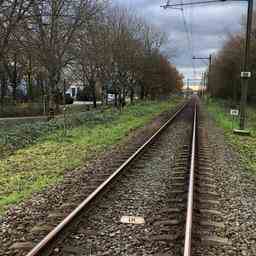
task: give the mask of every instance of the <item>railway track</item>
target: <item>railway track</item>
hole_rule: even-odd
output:
[[[181,107],[157,132],[125,160],[121,158],[120,162],[125,161],[110,175],[106,173],[95,182],[101,184],[64,219],[35,245],[25,256],[46,255],[156,255],[159,250],[164,249],[161,255],[182,255],[186,256],[199,255],[207,247],[228,244],[227,240],[217,236],[224,227],[220,220],[222,215],[218,211],[218,196],[215,192],[215,187],[210,160],[210,153],[208,149],[206,132],[199,124],[197,105],[197,99],[193,99],[190,103]],[[94,227],[102,231],[106,225],[97,227],[97,221],[104,221],[104,217],[100,217],[116,206],[106,205],[92,213],[95,209],[109,200],[114,202],[118,197],[117,202],[122,201],[126,205],[134,195],[140,208],[144,208],[141,215],[151,207],[158,209],[154,212],[149,211],[146,218],[129,215],[123,215],[120,221],[127,222],[120,225],[128,225],[131,230],[140,223],[140,230],[136,231],[139,235],[135,235],[137,240],[142,239],[141,243],[146,245],[140,253],[132,241],[131,246],[131,252],[127,253],[127,248],[123,245],[117,250],[106,244],[103,252],[92,251],[93,245],[86,249],[84,244],[88,244],[88,237],[82,237],[85,233],[89,234],[94,233],[90,237],[95,237]],[[168,151],[164,147],[166,140],[170,140],[168,148],[174,143],[168,136],[168,130],[179,118],[187,120],[180,126],[176,125],[179,132],[183,145],[181,145],[178,156],[176,154],[172,172],[169,171],[170,163],[167,155]],[[110,235],[111,244],[118,233],[121,241],[122,228],[116,232],[104,231],[105,236]],[[151,162],[164,170],[159,177],[159,168],[147,170],[145,162]],[[144,207],[146,199],[144,198],[146,193],[150,194],[148,204]],[[151,198],[154,193],[154,189],[159,192],[155,201]],[[91,216],[99,216],[94,219],[96,223],[91,226],[90,220]],[[137,189],[134,180],[142,180]],[[148,229],[141,228],[146,223],[150,223]],[[135,212],[139,209],[125,209],[129,212]],[[146,229],[147,239],[142,237]],[[123,187],[127,187],[127,192],[123,192]],[[143,183],[147,184],[142,190]],[[168,180],[165,185],[160,184]],[[160,155],[160,160],[155,156]],[[114,222],[120,222],[119,218]],[[133,193],[130,188],[134,187]],[[141,196],[136,196],[137,192]],[[110,194],[110,198],[105,198]],[[56,214],[55,219],[59,219]],[[130,230],[128,234],[134,232]],[[82,242],[77,244],[77,240]],[[122,206],[119,211],[122,212]],[[146,254],[148,249],[150,253]]]

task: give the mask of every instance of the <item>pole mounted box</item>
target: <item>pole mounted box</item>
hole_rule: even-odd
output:
[[[234,116],[238,116],[239,114],[239,110],[237,109],[231,109],[230,111],[230,115]]]
[[[251,72],[241,72],[241,78],[245,78],[246,79],[251,78]]]

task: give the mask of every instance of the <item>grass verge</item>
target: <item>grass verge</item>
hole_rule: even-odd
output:
[[[107,111],[103,112],[99,109],[89,111],[85,111],[85,107],[83,105],[84,110],[82,113],[80,108],[69,108],[72,106],[68,106],[66,116],[65,123],[64,121],[63,115],[60,115],[48,123],[46,118],[24,119],[0,120],[0,159],[10,155],[17,150],[38,142],[42,136],[45,136],[54,132],[58,130],[63,130],[64,124],[68,129],[73,128],[85,123],[92,122],[96,123],[97,122],[108,121],[117,118],[118,113],[113,111]],[[74,110],[80,111],[78,113]]]
[[[83,118],[80,125],[68,130],[67,136],[63,136],[63,130],[58,130],[54,131],[50,134],[40,137],[35,144],[16,151],[11,155],[0,160],[0,213],[3,214],[9,206],[29,197],[32,193],[43,189],[62,180],[63,174],[67,171],[83,165],[89,158],[93,154],[98,153],[112,145],[116,144],[132,130],[143,126],[151,120],[155,116],[177,105],[180,99],[165,102],[154,102],[140,103],[133,106],[128,106],[122,112],[111,110],[107,110],[103,113],[95,114],[95,117],[85,123]]]
[[[228,107],[229,104],[227,102],[218,100],[210,100],[207,104],[207,108],[210,114],[217,123],[219,127],[223,128],[227,142],[231,144],[235,149],[240,154],[241,160],[248,171],[256,175],[256,115],[255,108],[251,107],[248,107],[248,119],[247,126],[251,132],[251,136],[243,136],[237,135],[233,133],[233,128],[238,128],[239,126],[238,120],[233,121],[229,113],[230,109]]]

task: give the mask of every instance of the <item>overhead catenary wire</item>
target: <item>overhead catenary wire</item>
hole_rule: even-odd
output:
[[[228,4],[226,0],[201,0],[195,1],[191,0],[188,2],[183,2],[183,0],[182,0],[178,3],[171,3],[171,1],[169,0],[165,3],[167,4],[159,6],[165,9],[170,8],[174,9],[178,9],[182,11],[182,17],[186,32],[188,34],[187,39],[192,57],[194,56],[193,31],[193,23],[191,20],[191,28],[190,32],[187,25],[187,23],[185,17],[184,11],[184,7],[192,7],[196,5],[202,6],[208,4],[206,5],[214,4],[212,5],[217,4],[221,2],[224,4]],[[194,61],[193,60],[192,64],[194,76],[195,77],[196,70]],[[236,0],[228,0],[235,3],[236,3]],[[193,12],[192,14],[192,20],[193,18]],[[248,1],[243,1],[246,2]],[[189,40],[188,38],[189,36]]]
[[[194,17],[194,10],[193,5],[190,9],[189,7],[189,23],[191,42],[192,54],[194,57],[195,49],[194,38],[193,33]],[[196,67],[194,59],[193,60],[193,69],[194,79],[196,76]],[[192,1],[191,2],[192,4]]]
[[[195,65],[193,59],[192,59],[194,55],[193,43],[192,42],[193,38],[192,40],[192,35],[189,29],[188,23],[187,23],[184,11],[184,8],[179,9],[181,10],[183,23],[186,35],[188,46],[188,50],[190,54],[190,58],[193,70],[193,72],[194,76],[196,72],[195,69]],[[183,0],[181,0],[181,5],[183,5]]]

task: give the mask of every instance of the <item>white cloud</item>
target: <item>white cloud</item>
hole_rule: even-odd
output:
[[[117,3],[136,9],[138,13],[145,17],[148,21],[157,26],[168,34],[172,47],[176,49],[175,57],[173,60],[180,72],[184,73],[185,77],[194,77],[192,55],[201,56],[208,56],[220,49],[229,34],[241,32],[241,25],[242,15],[246,13],[247,7],[247,2],[222,2],[215,4],[204,6],[185,7],[184,14],[187,26],[192,36],[192,46],[188,47],[187,35],[184,28],[184,22],[182,18],[182,11],[170,9],[165,10],[159,6],[167,2],[164,0],[112,0],[113,3]],[[206,69],[208,63],[198,62],[195,61],[196,73],[199,74]],[[180,1],[170,1],[173,3],[180,3]],[[191,49],[193,47],[193,55]]]

